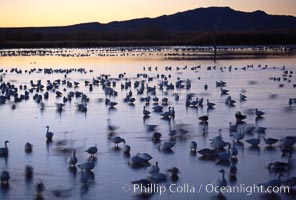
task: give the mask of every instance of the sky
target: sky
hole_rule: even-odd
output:
[[[59,26],[90,22],[94,22],[107,23],[113,21],[119,21],[145,17],[155,17],[167,14],[171,14],[201,7],[219,6],[228,6],[236,10],[251,12],[257,10],[262,10],[270,14],[292,15],[296,17],[296,0],[0,0],[0,27],[25,27],[48,26]]]

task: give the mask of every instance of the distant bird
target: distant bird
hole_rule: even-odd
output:
[[[98,150],[97,148],[97,144],[94,145],[96,146],[89,147],[85,152],[89,153],[92,157],[94,157]]]
[[[87,161],[87,162],[77,165],[80,170],[85,171],[92,171],[90,170],[94,169],[95,165],[95,162],[93,161]]]
[[[143,158],[138,155],[134,155],[136,156],[132,156],[129,160],[129,164],[132,166],[136,166],[143,165],[147,164],[147,160]]]
[[[229,173],[230,177],[235,177],[237,173],[237,168],[235,164],[233,163],[232,163],[229,169]]]
[[[54,133],[53,132],[49,132],[49,126],[46,126],[47,130],[46,133],[46,137],[48,141],[51,141],[53,137]]]
[[[118,136],[113,137],[111,138],[111,142],[114,143],[115,147],[118,148],[118,144],[120,143],[124,143],[125,145],[125,140],[122,138]]]
[[[161,133],[157,132],[154,132],[152,138],[152,140],[156,142],[157,141],[159,141],[161,137]]]
[[[258,135],[258,138],[252,138],[245,141],[250,144],[252,146],[258,146],[260,143],[260,138]]]
[[[2,171],[0,178],[1,184],[1,185],[5,185],[3,186],[8,185],[10,177],[10,175],[8,171]]]
[[[7,143],[9,143],[9,141],[5,141],[4,143],[4,147],[1,147],[0,150],[0,156],[7,156],[8,154],[8,148]]]
[[[191,141],[190,146],[191,153],[192,152],[196,152],[197,147],[197,143],[195,141]]]
[[[154,173],[158,173],[160,169],[159,168],[158,163],[156,160],[155,165],[152,165],[148,167],[146,171],[149,173],[153,174]]]
[[[237,113],[236,111],[235,117],[238,123],[239,122],[240,122],[244,120],[245,118],[246,120],[246,115],[241,114],[241,113],[239,110]]]
[[[256,116],[259,117],[264,117],[262,116],[266,113],[262,111],[261,111],[256,108],[255,111]]]
[[[151,175],[151,179],[154,181],[159,182],[165,182],[167,179],[167,175],[162,173],[156,172],[158,173],[154,173]]]
[[[221,178],[217,181],[217,186],[219,190],[220,193],[222,191],[220,189],[227,186],[227,184],[228,184],[226,179],[225,178],[225,171],[226,170],[222,169],[218,171],[221,173],[222,173],[222,174]]]
[[[265,138],[263,135],[263,139],[265,143],[266,144],[270,146],[271,146],[279,141],[278,139],[270,138]]]
[[[77,157],[76,156],[76,152],[75,148],[72,152],[72,154],[68,157],[67,162],[69,167],[75,167],[75,166],[78,161]]]
[[[31,143],[27,142],[24,147],[25,151],[27,152],[31,152],[33,148],[33,145]]]
[[[162,142],[158,147],[159,150],[162,150],[166,151],[167,150],[171,150],[172,147],[174,147],[176,143],[175,142],[167,141],[166,142]]]
[[[27,180],[31,179],[33,176],[33,167],[29,165],[26,165],[25,170],[25,176]]]
[[[107,129],[107,130],[112,132],[118,129],[120,127],[111,124],[111,119],[107,119],[107,124],[108,122]]]
[[[36,196],[37,198],[35,199],[43,199],[42,194],[45,190],[45,186],[42,181],[41,179],[40,181],[39,181],[35,184]]]
[[[207,123],[208,119],[209,119],[207,115],[206,115],[199,117],[199,120],[203,123]]]
[[[130,154],[131,147],[128,145],[124,145],[123,152],[125,154]]]
[[[150,115],[150,111],[146,110],[144,105],[143,108],[143,114],[146,118],[147,117]]]
[[[148,162],[149,161],[153,158],[150,154],[146,153],[137,153],[137,157],[138,156],[142,158]]]

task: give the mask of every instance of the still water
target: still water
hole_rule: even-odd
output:
[[[210,183],[215,183],[221,176],[219,169],[225,169],[228,185],[253,185],[277,178],[277,174],[267,170],[268,163],[275,161],[287,161],[287,157],[282,158],[278,145],[268,149],[262,140],[258,148],[251,148],[246,139],[257,137],[256,133],[247,136],[238,144],[237,181],[231,182],[228,178],[228,166],[221,166],[214,161],[200,159],[200,154],[190,155],[190,141],[196,141],[198,150],[206,147],[211,148],[209,139],[218,135],[218,130],[222,129],[223,140],[232,142],[229,132],[229,122],[235,123],[235,112],[240,111],[247,116],[246,123],[267,128],[264,136],[280,139],[289,135],[296,135],[296,105],[289,106],[288,99],[296,97],[295,87],[296,57],[223,60],[215,62],[207,60],[168,60],[161,57],[119,56],[107,57],[62,57],[56,56],[20,56],[0,57],[0,68],[8,70],[3,79],[16,85],[29,85],[31,80],[42,80],[43,85],[48,80],[64,79],[64,74],[25,73],[24,69],[39,68],[86,68],[87,74],[75,72],[68,75],[67,80],[80,82],[79,88],[68,89],[65,94],[72,90],[84,92],[90,99],[87,113],[78,112],[76,104],[81,102],[75,99],[70,103],[66,103],[63,113],[57,113],[55,103],[62,103],[62,98],[56,98],[54,93],[50,93],[49,100],[44,100],[45,108],[42,112],[40,106],[32,98],[34,93],[30,95],[30,99],[17,104],[15,110],[11,109],[12,101],[0,106],[0,144],[2,148],[5,140],[9,140],[9,158],[0,158],[0,170],[8,170],[11,177],[9,188],[0,189],[0,199],[10,200],[34,199],[36,192],[33,184],[42,179],[46,188],[44,199],[139,199],[132,191],[126,192],[122,191],[122,186],[131,185],[131,181],[149,177],[146,168],[131,168],[128,164],[129,158],[123,155],[121,143],[119,150],[114,149],[107,132],[107,118],[111,119],[113,124],[120,127],[115,134],[125,139],[127,144],[131,146],[131,156],[145,151],[154,157],[149,163],[153,164],[158,161],[161,172],[166,173],[167,168],[178,167],[180,171],[179,178],[175,184],[182,186],[188,184],[195,187],[195,193],[183,193],[179,194],[167,192],[161,195],[155,194],[149,198],[154,199],[216,199],[218,194],[206,192],[204,186]],[[144,105],[133,86],[131,90],[136,100],[134,106],[124,103],[123,99],[130,90],[120,90],[120,84],[126,80],[120,79],[115,88],[119,95],[111,101],[119,102],[115,109],[109,110],[104,102],[105,94],[101,86],[95,86],[91,93],[83,82],[103,74],[108,74],[117,79],[119,73],[126,73],[125,77],[133,81],[138,80],[137,73],[146,73],[155,79],[147,84],[152,87],[161,81],[155,77],[159,74],[171,75],[169,82],[175,83],[177,79],[191,79],[191,89],[164,91],[157,89],[156,96],[169,98],[169,106],[174,106],[176,115],[174,120],[162,120],[159,114],[152,112],[152,103],[145,108],[151,112],[151,118],[143,120],[142,110]],[[89,156],[84,150],[97,143],[98,149],[96,165],[93,171],[93,180],[85,187],[81,187],[79,170],[73,172],[68,169],[66,160],[69,155],[57,142],[64,140],[70,141],[66,146],[77,149],[78,163],[84,163]],[[180,126],[188,131],[187,135],[176,139],[176,144],[171,153],[160,152],[151,140],[152,133],[146,130],[146,124],[156,124],[158,132],[162,133],[162,141],[169,140],[169,131]],[[206,106],[202,108],[185,108],[186,93],[194,93],[196,97],[207,99],[216,104],[215,109],[207,111]],[[293,195],[282,194],[274,195],[254,194],[250,195],[233,193],[224,195],[228,199],[295,199]],[[224,80],[229,93],[236,102],[235,107],[225,106],[225,96],[221,96],[220,89],[216,87],[216,81]],[[295,72],[289,82],[271,81],[270,77],[281,77],[283,66]],[[34,167],[34,176],[32,181],[26,181],[24,174],[26,164]],[[53,143],[47,145],[45,136],[47,124],[54,133]],[[197,117],[209,115],[208,128],[205,133]],[[256,122],[253,110],[257,108],[265,112],[265,117]],[[33,153],[25,153],[24,146],[27,141],[33,144]],[[289,172],[284,173],[283,180],[295,176],[296,169],[292,168]],[[239,94],[244,91],[248,101],[239,102]],[[23,74],[9,73],[11,68],[23,69]],[[232,71],[225,69],[222,73],[218,68],[233,66]],[[218,70],[207,70],[208,66],[216,65]],[[169,186],[173,182],[169,180],[159,185]],[[255,65],[245,71],[240,68],[248,65]],[[201,68],[194,71],[189,68],[201,65]],[[181,100],[175,101],[174,96],[177,92]],[[166,66],[172,66],[172,71],[165,71]],[[208,90],[204,90],[204,84],[208,84]],[[146,70],[149,66],[153,67],[151,71]],[[279,87],[279,83],[284,83],[284,87]],[[198,194],[201,183],[203,188]],[[187,69],[175,70],[187,66]],[[158,71],[153,70],[157,65]],[[59,90],[64,91],[61,85]],[[267,69],[261,69],[266,65]]]

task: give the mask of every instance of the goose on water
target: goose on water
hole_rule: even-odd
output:
[[[87,161],[87,162],[77,165],[80,170],[85,171],[92,171],[90,170],[94,169],[95,165],[95,162],[93,161]]]
[[[146,153],[137,153],[136,155],[142,158],[148,162],[149,161],[153,158],[150,154]]]
[[[262,116],[266,113],[262,111],[261,111],[256,108],[255,111],[256,116],[259,117],[264,117]]]
[[[37,194],[36,196],[36,199],[43,199],[42,196],[42,192],[46,191],[45,190],[45,185],[44,185],[42,180],[38,181],[35,185],[35,189]]]
[[[33,145],[31,143],[27,142],[24,147],[25,151],[27,152],[31,152],[33,148]]]
[[[148,167],[146,171],[149,173],[153,174],[154,173],[158,173],[160,169],[159,168],[158,163],[156,160],[155,165],[152,165]]]
[[[265,138],[263,135],[263,139],[265,143],[266,144],[270,146],[271,146],[279,141],[278,139],[270,138]]]
[[[222,175],[220,179],[217,181],[217,185],[220,192],[220,189],[227,186],[227,180],[225,178],[225,171],[226,170],[222,169],[218,171],[222,174]]]
[[[191,141],[190,146],[191,153],[192,152],[196,152],[197,147],[197,143],[195,141]]]
[[[144,105],[143,108],[143,114],[146,118],[147,117],[150,115],[150,111],[146,110]]]
[[[252,146],[258,146],[260,143],[260,137],[259,136],[256,138],[252,138],[245,141],[250,144]]]
[[[54,133],[49,131],[49,126],[46,126],[47,130],[46,133],[46,137],[48,141],[51,141],[53,137]]]
[[[111,138],[111,142],[114,143],[115,147],[117,148],[119,143],[121,143],[125,144],[125,140],[122,138],[118,136],[113,137]]]
[[[107,124],[108,122],[107,126],[107,130],[112,132],[118,129],[120,127],[111,124],[111,119],[107,119]]]
[[[68,157],[67,162],[69,167],[75,167],[75,166],[78,161],[77,157],[76,156],[76,152],[75,148],[72,152],[72,154]]]
[[[128,145],[124,145],[123,152],[125,154],[130,154],[131,147]]]
[[[96,154],[98,149],[97,148],[97,144],[94,145],[96,146],[89,147],[85,152],[89,153],[92,157],[96,155],[94,154]]]
[[[0,178],[1,185],[8,185],[8,184],[10,177],[10,176],[8,171],[2,171]]]
[[[162,173],[156,172],[158,173],[154,173],[151,175],[151,179],[156,182],[165,182],[167,179],[167,175]]]
[[[165,150],[163,151],[169,150],[173,149],[171,148],[174,147],[176,143],[174,142],[168,141],[164,141],[166,142],[162,142],[158,147],[159,150]]]
[[[7,143],[8,145],[9,141],[5,141],[4,143],[4,147],[1,147],[0,150],[0,156],[7,156],[8,154],[8,148]]]
[[[134,155],[136,156],[132,156],[129,160],[129,164],[132,166],[144,165],[147,164],[147,160],[143,158],[138,155]]]
[[[154,132],[152,136],[152,140],[155,141],[159,141],[161,137],[161,133],[157,132]]]

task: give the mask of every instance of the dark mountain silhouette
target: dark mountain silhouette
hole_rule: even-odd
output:
[[[146,41],[154,41],[187,42],[208,43],[202,41],[215,31],[219,36],[223,44],[230,39],[225,36],[234,34],[237,39],[233,39],[229,43],[235,43],[243,36],[244,40],[249,38],[250,43],[256,43],[257,39],[260,44],[260,39],[256,38],[259,34],[264,35],[264,38],[268,40],[267,43],[277,42],[278,43],[295,43],[296,17],[291,16],[269,15],[262,11],[248,12],[243,12],[234,10],[228,7],[211,7],[207,8],[200,8],[170,15],[166,15],[155,18],[143,18],[124,21],[116,21],[105,24],[97,23],[97,22],[58,27],[43,27],[9,28],[0,28],[0,42],[4,43],[10,41],[81,41]],[[280,37],[282,41],[272,41]],[[247,33],[249,37],[244,37]]]

